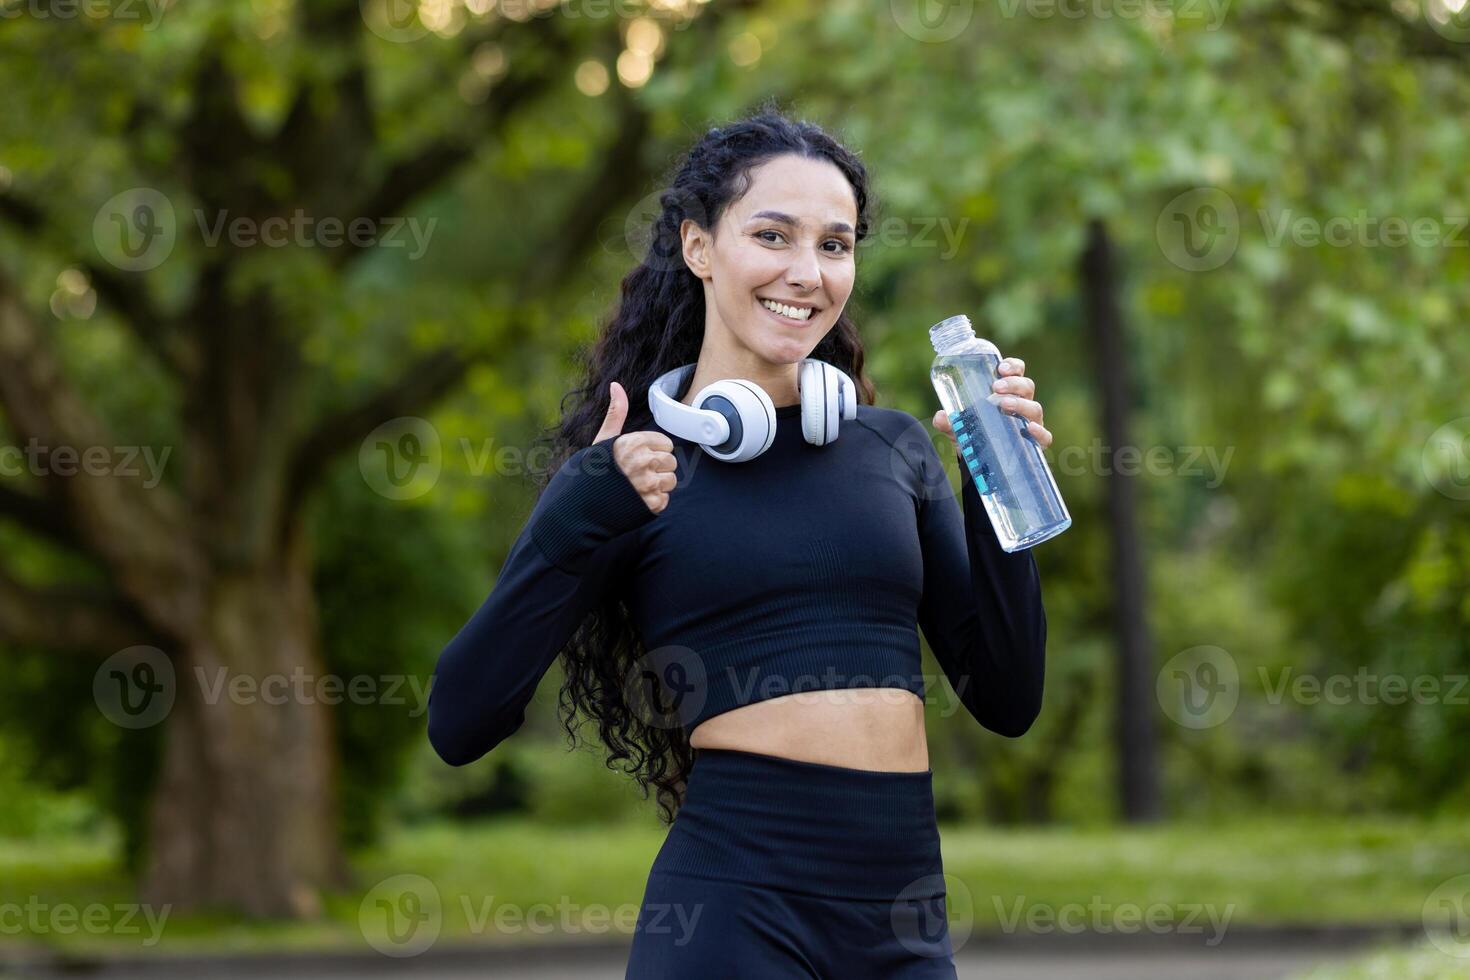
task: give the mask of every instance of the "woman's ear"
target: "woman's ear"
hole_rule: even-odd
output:
[[[712,243],[708,232],[691,219],[686,218],[681,222],[680,229],[683,257],[688,268],[700,279],[707,280],[711,278],[710,263],[710,250]]]

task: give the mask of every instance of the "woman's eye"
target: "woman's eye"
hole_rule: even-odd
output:
[[[846,242],[840,239],[832,239],[825,244],[837,246],[833,254],[842,254],[851,250]]]
[[[757,232],[757,237],[765,241],[774,243],[782,240],[782,236],[778,232],[771,230],[765,230],[763,231]],[[763,238],[767,235],[774,236],[773,238]]]

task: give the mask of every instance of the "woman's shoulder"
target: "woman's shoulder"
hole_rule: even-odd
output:
[[[915,431],[924,432],[922,423],[912,414],[902,409],[859,404],[856,421],[888,438],[890,442]]]
[[[892,453],[903,458],[912,472],[921,479],[938,457],[934,442],[937,432],[930,424],[901,409],[864,405],[859,405],[856,421],[873,439],[875,451]]]

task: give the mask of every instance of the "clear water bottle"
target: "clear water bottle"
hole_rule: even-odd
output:
[[[1004,551],[1016,552],[1063,533],[1072,522],[1040,445],[1029,433],[1025,419],[1001,409],[1002,395],[993,389],[1002,355],[992,342],[976,336],[967,316],[957,314],[936,324],[928,330],[936,355],[931,370],[931,380],[950,421],[964,460]]]

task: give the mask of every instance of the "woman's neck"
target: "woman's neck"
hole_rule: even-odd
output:
[[[746,358],[719,357],[702,352],[687,388],[679,400],[686,405],[692,405],[694,396],[704,387],[717,380],[740,378],[760,386],[771,399],[774,407],[785,407],[799,403],[799,388],[797,382],[799,364],[780,364],[768,362],[753,356]]]

